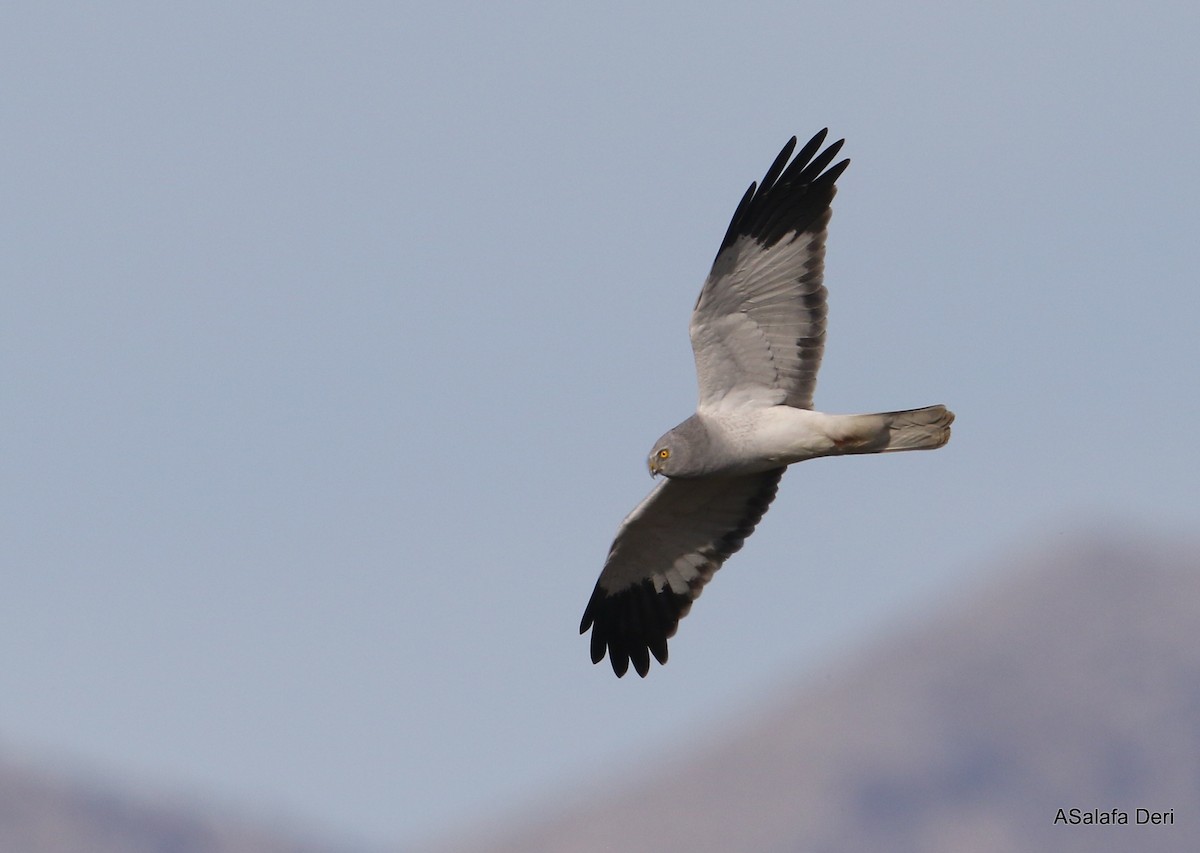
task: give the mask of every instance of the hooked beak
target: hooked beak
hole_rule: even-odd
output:
[[[660,473],[659,461],[656,456],[652,456],[648,461],[648,466],[650,474],[652,478],[657,477]]]

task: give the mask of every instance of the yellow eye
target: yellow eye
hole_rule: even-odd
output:
[[[666,459],[670,457],[670,452],[668,448],[663,448],[657,454],[660,459]]]

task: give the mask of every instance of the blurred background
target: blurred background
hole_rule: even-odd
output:
[[[562,792],[617,792],[808,688],[820,688],[925,620],[992,611],[989,588],[1018,612],[1045,600],[1035,567],[1084,567],[1044,586],[1095,596],[1087,569],[1113,552],[1104,601],[1122,600],[1144,565],[1162,566],[1164,603],[1189,587],[1200,515],[1197,378],[1200,13],[1193,3],[665,4],[156,4],[10,4],[0,11],[0,281],[0,416],[0,809],[30,852],[105,848],[65,827],[92,826],[127,852],[143,809],[168,830],[154,850],[404,850],[549,815]],[[819,460],[791,470],[763,523],[682,624],[666,667],[620,681],[590,662],[577,623],[618,523],[652,486],[643,463],[651,441],[695,406],[687,317],[738,199],[788,139],[828,126],[854,162],[840,181],[826,258],[831,317],[817,407],[847,413],[946,403],[958,414],[953,441],[939,453]],[[1097,781],[1087,770],[1063,777],[1026,822],[1048,823],[1059,806],[1135,809],[1133,780],[1154,779],[1190,824],[1199,822],[1194,767],[1173,787],[1143,755],[1100,802],[1065,802]],[[1149,603],[1112,620],[1139,632],[1159,618]],[[945,849],[1022,849],[1002,834]],[[867,815],[916,807],[867,798]],[[756,849],[791,849],[792,837],[764,839]],[[1195,689],[1168,709],[1183,721]],[[1200,674],[1188,656],[1173,684]]]

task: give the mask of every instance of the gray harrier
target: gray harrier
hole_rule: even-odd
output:
[[[591,629],[590,650],[593,664],[608,654],[615,674],[623,677],[631,660],[639,676],[647,675],[651,653],[661,664],[667,661],[667,641],[715,571],[743,544],[767,510],[788,464],[823,456],[941,448],[948,440],[954,415],[943,406],[865,415],[828,415],[812,410],[812,396],[823,350],[827,311],[823,272],[825,240],[837,180],[850,160],[828,167],[844,143],[842,139],[821,150],[827,131],[820,131],[792,158],[797,139],[790,139],[758,185],[752,183],[737,208],[691,316],[690,331],[699,384],[697,412],[660,438],[648,458],[651,475],[666,475],[622,523],[583,616],[580,632]]]

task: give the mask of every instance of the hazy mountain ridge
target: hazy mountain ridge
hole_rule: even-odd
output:
[[[731,851],[1015,851],[1200,850],[1200,544],[1155,542],[1103,533],[1013,557],[1000,566],[997,579],[952,603],[926,623],[874,645],[843,670],[762,703],[763,710],[732,730],[698,734],[690,757],[679,754],[649,773],[547,813],[483,832],[454,851]],[[1120,809],[1128,814],[1129,826],[1055,825],[1057,809]],[[1170,826],[1136,826],[1135,808],[1174,811]]]
[[[174,801],[148,799],[104,782],[75,780],[63,774],[49,774],[30,769],[26,764],[0,760],[0,850],[16,853],[355,853],[353,848],[302,840],[300,831],[290,833],[265,821],[259,823]]]
[[[829,670],[751,705],[745,714],[673,748],[657,762],[642,754],[643,776],[630,772],[497,826],[480,826],[472,841],[448,847],[459,853],[590,853],[594,851],[900,851],[986,853],[1005,851],[1179,851],[1200,849],[1200,542],[1172,543],[1108,534],[1079,537],[999,561],[994,579],[948,603],[913,628],[902,629]],[[27,853],[350,853],[361,848],[323,843],[277,822],[253,822],[179,799],[148,798],[95,780],[75,781],[0,758],[0,850]],[[1057,809],[1124,809],[1131,826],[1054,825]],[[1170,826],[1133,826],[1138,807],[1174,812]]]

